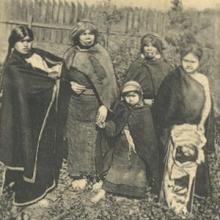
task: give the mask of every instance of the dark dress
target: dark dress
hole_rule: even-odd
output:
[[[204,105],[205,99],[204,88],[194,79],[190,76],[185,73],[182,68],[178,68],[167,76],[163,82],[159,90],[157,100],[156,98],[155,106],[157,125],[157,129],[161,139],[163,143],[163,151],[159,152],[167,159],[170,150],[169,146],[170,136],[172,129],[175,125],[185,125],[189,126],[193,125],[197,126],[201,119],[202,110]],[[210,180],[207,159],[207,154],[215,151],[214,148],[214,123],[213,110],[212,108],[205,125],[205,137],[207,141],[204,147],[204,162],[198,165],[196,172],[195,181],[194,185],[195,189],[194,193],[199,196],[202,197],[206,196],[210,194]],[[192,197],[186,206],[189,212],[192,205]],[[168,160],[164,165],[164,176],[167,171],[167,165],[169,162]],[[190,196],[193,197],[193,194]],[[163,186],[162,191],[163,193]]]
[[[6,168],[3,188],[5,189],[14,182],[13,189],[15,193],[14,201],[16,205],[28,205],[44,197],[48,191],[55,187],[55,183],[58,166],[57,162],[56,135],[60,137],[56,128],[57,112],[55,105],[58,93],[55,80],[49,77],[47,73],[39,69],[33,67],[25,61],[25,57],[16,51],[14,51],[8,61],[5,68],[3,86],[3,96],[1,113],[0,152],[0,161],[5,164]],[[32,49],[32,52],[41,56],[50,66],[63,60],[49,53],[39,49]],[[49,64],[48,60],[52,61]]]
[[[143,91],[143,95],[144,99],[150,99],[154,100],[156,97],[159,88],[162,82],[165,77],[173,68],[163,57],[157,60],[148,60],[144,58],[140,55],[135,62],[131,64],[128,70],[128,72],[125,78],[125,82],[129,81],[130,80],[134,80],[138,82],[141,86]],[[154,103],[151,107],[151,113],[148,117],[153,117],[153,121],[155,120],[154,113]],[[159,145],[159,149],[160,148],[162,147],[160,142],[158,140],[157,144]],[[156,136],[155,135],[155,131],[151,131],[154,133],[148,135]],[[162,165],[159,166],[161,166],[160,170],[162,170]],[[160,160],[160,162],[162,158],[161,156]]]
[[[132,80],[137,81],[141,86],[144,94],[144,98],[147,99],[154,99],[156,95],[160,85],[166,75],[172,70],[172,66],[166,61],[162,58],[159,59],[154,61],[145,59],[140,56],[135,62],[131,64],[128,70],[128,72],[125,78],[125,82]]]
[[[70,175],[74,177],[93,177],[97,175],[96,164],[96,139],[97,137],[96,120],[98,109],[101,105],[105,105],[109,110],[114,100],[117,96],[117,92],[118,92],[113,68],[111,60],[106,50],[101,45],[97,44],[87,49],[82,49],[77,46],[70,48],[64,59],[67,66],[67,70],[66,78],[70,81],[78,83],[85,86],[87,89],[78,95],[72,91],[70,97],[68,105],[68,113],[66,127],[66,135],[68,147],[68,170]]]
[[[152,186],[157,193],[159,189],[158,183],[159,181],[159,161],[156,137],[154,135],[154,128],[150,109],[148,105],[141,106],[133,108],[128,107],[122,100],[115,108],[112,120],[108,121],[104,130],[103,133],[109,146],[109,151],[105,154],[104,161],[104,172],[105,178],[103,188],[108,192],[119,195],[141,198],[145,196],[145,191],[147,186]],[[129,130],[135,146],[136,152],[130,151],[127,139],[124,130],[126,128]]]

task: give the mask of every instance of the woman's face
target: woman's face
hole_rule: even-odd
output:
[[[19,41],[15,43],[15,44],[14,48],[19,52],[22,54],[28,54],[32,47],[32,45],[33,41],[29,38],[31,37],[26,36],[26,37]]]
[[[126,103],[131,106],[133,106],[137,105],[140,101],[140,96],[135,92],[128,92],[130,93],[126,94],[124,98]]]
[[[185,71],[185,72],[190,73],[194,73],[199,67],[199,60],[197,56],[196,57],[193,53],[189,53],[183,57],[182,60],[182,66]]]
[[[92,46],[94,44],[95,40],[95,35],[93,33],[92,34],[90,30],[86,30],[86,31],[82,33],[79,37],[79,43],[80,41],[81,45],[86,46]]]
[[[151,59],[156,57],[159,52],[158,52],[157,48],[150,43],[147,45],[145,45],[143,49],[144,49],[144,54],[146,58],[150,58]]]

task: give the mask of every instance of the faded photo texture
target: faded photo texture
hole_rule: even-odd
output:
[[[174,67],[180,65],[180,52],[181,48],[195,42],[203,49],[203,56],[200,62],[199,71],[208,77],[213,104],[215,127],[215,153],[206,158],[209,164],[209,172],[212,194],[206,199],[194,198],[191,215],[179,215],[162,202],[158,201],[149,189],[145,197],[141,199],[122,197],[108,194],[104,200],[94,204],[90,199],[95,192],[91,192],[92,184],[83,191],[74,191],[72,187],[72,181],[67,169],[67,159],[64,157],[57,186],[52,192],[47,195],[50,205],[43,208],[35,204],[27,207],[15,207],[12,203],[11,195],[1,195],[0,200],[0,219],[5,220],[9,219],[58,220],[91,220],[129,220],[169,220],[173,219],[208,220],[220,220],[220,214],[220,85],[220,0],[91,0],[0,0],[0,40],[1,44],[0,57],[0,78],[2,82],[3,65],[8,49],[8,38],[12,29],[20,25],[26,25],[32,29],[34,34],[33,46],[48,51],[60,57],[64,57],[64,53],[71,45],[71,30],[79,21],[89,21],[95,24],[99,32],[98,41],[108,51],[114,68],[117,85],[122,86],[126,79],[129,67],[137,58],[141,48],[140,38],[149,32],[159,36],[163,44],[163,58]],[[0,186],[4,181],[4,167],[0,163]],[[88,127],[76,124],[75,135]],[[190,129],[189,133],[194,132],[194,128]],[[64,145],[63,151],[68,151]],[[139,181],[134,178],[131,182]],[[203,141],[203,135],[199,141]],[[86,138],[83,143],[87,144]]]

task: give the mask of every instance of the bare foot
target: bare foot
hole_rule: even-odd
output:
[[[81,190],[85,189],[86,186],[88,182],[87,179],[81,179],[77,180],[74,180],[72,183],[72,188],[76,190]]]
[[[104,182],[100,180],[99,182],[95,183],[92,187],[92,192],[98,192],[102,187],[103,183]]]
[[[31,219],[29,214],[25,213],[22,212],[16,219],[17,220],[30,220]]]
[[[47,199],[43,199],[36,203],[36,205],[37,205],[41,208],[48,208],[49,206],[49,200]]]
[[[94,203],[96,203],[100,201],[100,200],[105,198],[105,194],[106,194],[105,190],[101,189],[95,196],[91,198],[91,202]]]

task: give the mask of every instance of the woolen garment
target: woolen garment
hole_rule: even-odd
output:
[[[134,108],[128,106],[121,100],[114,108],[114,114],[111,120],[106,123],[106,126],[102,132],[102,137],[99,138],[103,141],[98,142],[103,148],[104,161],[103,162],[103,174],[105,178],[106,191],[109,191],[113,193],[129,196],[140,197],[144,196],[144,193],[147,185],[147,181],[153,183],[152,187],[156,190],[159,190],[159,159],[158,148],[150,107],[146,105]],[[127,141],[123,130],[127,125],[133,140],[137,154],[132,153],[130,162],[128,159],[129,150]],[[106,143],[109,147],[103,147]],[[105,152],[104,150],[109,149]]]
[[[126,76],[124,82],[126,82],[132,80],[137,81],[141,86],[144,94],[144,98],[147,99],[154,99],[156,95],[160,85],[165,76],[172,70],[172,66],[162,57],[160,59],[156,60],[149,60],[140,56],[139,56],[135,62],[131,64],[129,68]]]
[[[26,205],[34,202],[43,197],[47,191],[54,187],[55,177],[57,170],[56,139],[55,134],[59,132],[56,128],[56,120],[55,101],[56,103],[55,88],[56,80],[49,77],[47,72],[33,67],[25,61],[27,57],[14,50],[9,59],[5,67],[3,86],[3,94],[1,114],[0,133],[0,161],[5,164],[7,170],[6,175],[10,179],[5,178],[5,183],[9,183],[15,181],[15,203],[18,205]],[[32,52],[42,56],[48,64],[48,66],[52,66],[58,62],[62,62],[61,59],[45,51],[33,47]]]
[[[64,58],[67,67],[70,71],[67,75],[69,79],[74,81],[75,78],[74,73],[75,72],[70,70],[72,68],[84,74],[87,79],[91,82],[96,92],[101,103],[109,109],[118,95],[118,89],[113,67],[109,53],[98,43],[88,49],[82,49],[78,46],[73,47],[68,50]]]
[[[100,105],[105,105],[110,110],[112,105],[118,94],[118,89],[111,60],[106,50],[101,45],[97,44],[87,49],[83,48],[83,49],[78,46],[73,47],[68,50],[64,57],[67,70],[65,75],[66,79],[81,84],[87,88],[81,94],[77,94],[71,91],[71,96],[69,100],[67,121],[66,126],[66,134],[68,146],[68,170],[71,176],[94,176],[96,173],[96,137],[97,139],[96,120],[97,112]],[[89,91],[90,94],[86,93]]]
[[[174,125],[189,124],[193,124],[198,125],[201,119],[201,116],[205,100],[205,95],[203,86],[189,75],[180,67],[178,67],[166,77],[161,86],[158,92],[158,95],[155,102],[155,114],[156,122],[158,133],[164,144],[162,153],[165,157],[166,148],[166,144],[169,138],[169,133],[171,129]],[[210,180],[207,159],[207,154],[215,152],[214,143],[214,126],[213,107],[208,117],[205,126],[205,135],[207,142],[204,148],[205,156],[205,162],[200,165],[197,170],[195,190],[195,193],[200,196],[207,196],[210,192]]]

